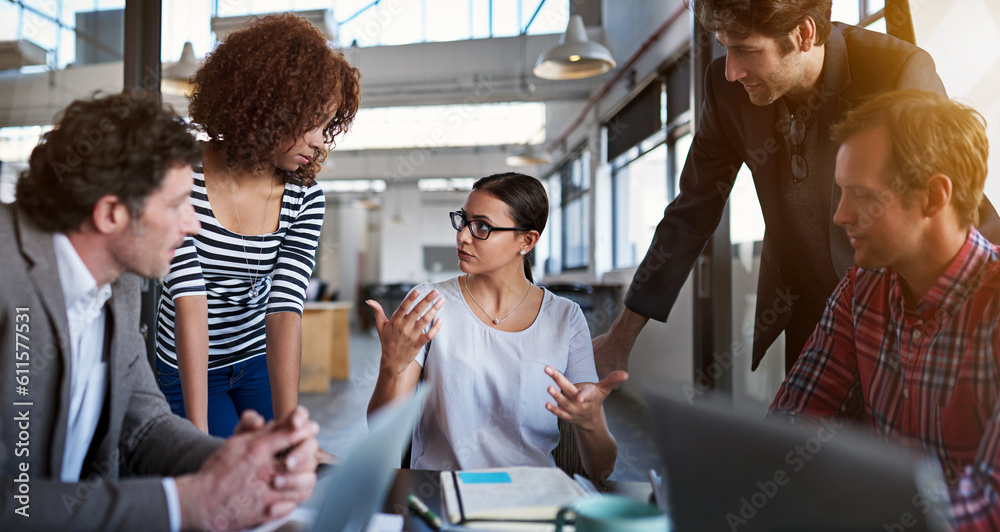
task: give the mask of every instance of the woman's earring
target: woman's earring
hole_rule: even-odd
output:
[[[527,251],[526,251],[522,249],[521,251],[520,249],[520,255],[522,255],[522,256],[527,254]]]

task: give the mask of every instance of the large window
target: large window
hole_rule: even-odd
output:
[[[831,19],[835,21],[843,22],[854,25],[859,25],[873,31],[886,33],[885,0],[839,0],[833,3]]]
[[[481,38],[515,36],[521,34],[557,33],[565,31],[569,17],[569,0],[290,0],[215,0],[213,12],[220,16],[236,16],[269,12],[322,9],[333,9],[338,25],[338,44],[345,47],[354,45],[361,46],[394,45],[422,42],[450,41]]]
[[[124,0],[16,0],[0,2],[0,40],[25,40],[43,49],[46,57],[43,64],[24,66],[24,72],[63,68],[71,63],[82,64],[123,60],[122,51]]]
[[[627,268],[635,266],[640,262],[649,246],[656,227],[663,215],[664,208],[677,194],[679,177],[691,140],[690,113],[690,62],[685,54],[663,71],[663,75],[644,89],[606,125],[609,161],[612,171],[612,268]]]
[[[624,268],[636,265],[642,258],[651,241],[655,228],[662,216],[663,210],[668,201],[667,182],[667,144],[661,143],[637,158],[618,168],[614,168],[612,176],[613,192],[613,258],[613,268]]]
[[[210,18],[260,14],[276,12],[332,9],[338,32],[335,42],[340,47],[389,45],[564,32],[569,20],[570,0],[212,0],[163,0],[162,57],[163,62],[177,62],[185,41],[192,42],[196,56],[202,57],[215,46],[209,23]],[[124,0],[0,0],[0,41],[25,39],[44,50],[44,60],[39,64],[22,67],[24,72],[61,69],[70,64],[87,64],[123,60]]]
[[[551,239],[560,238],[561,242],[550,241],[550,255],[546,269],[547,273],[557,273],[568,270],[585,269],[590,264],[591,202],[590,154],[586,148],[580,148],[549,178],[550,204],[556,208],[550,208]]]
[[[335,9],[340,23],[340,45],[347,46],[354,44],[365,46],[419,42],[450,41],[480,38],[514,36],[519,34],[554,33],[565,31],[569,16],[569,0],[417,0],[389,2],[374,2],[370,0],[339,0]]]

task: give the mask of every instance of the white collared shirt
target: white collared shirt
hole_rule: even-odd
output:
[[[65,234],[53,233],[53,242],[70,332],[71,364],[70,410],[60,479],[64,482],[77,482],[102,412],[108,375],[107,364],[103,359],[106,319],[105,305],[112,293],[110,284],[98,287],[94,278]],[[168,508],[170,531],[179,532],[181,523],[180,503],[174,479],[166,476],[162,481]]]
[[[65,234],[53,233],[53,239],[59,276],[66,308],[70,335],[70,377],[70,404],[66,440],[60,477],[63,482],[77,482],[102,412],[107,380],[107,363],[102,360],[104,345],[106,312],[104,307],[111,294],[111,285],[99,286]]]

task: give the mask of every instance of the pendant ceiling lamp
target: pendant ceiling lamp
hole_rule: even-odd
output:
[[[165,93],[181,96],[185,96],[191,93],[193,87],[190,80],[199,67],[199,63],[194,54],[193,47],[191,42],[185,42],[183,46],[182,53],[179,61],[170,66],[163,69],[163,79],[161,83],[161,90]]]
[[[527,144],[512,153],[505,158],[506,165],[514,167],[535,166],[552,163],[552,156],[541,146],[533,144]]]
[[[600,75],[615,68],[616,63],[609,50],[601,44],[588,40],[586,31],[581,15],[573,15],[570,19],[566,32],[561,40],[560,44],[541,55],[533,71],[534,75],[544,79],[565,80],[580,79]]]

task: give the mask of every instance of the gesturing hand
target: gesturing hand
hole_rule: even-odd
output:
[[[421,347],[430,341],[436,335],[442,324],[442,320],[434,321],[434,317],[444,304],[444,299],[438,299],[438,292],[433,290],[410,310],[407,312],[420,295],[415,289],[403,301],[388,319],[380,304],[373,300],[366,301],[375,314],[375,324],[380,340],[382,352],[381,362],[383,369],[387,369],[396,374],[402,373],[415,358]]]
[[[602,406],[603,402],[610,392],[628,379],[628,374],[623,371],[614,371],[603,380],[597,383],[582,383],[575,385],[568,380],[561,373],[550,366],[546,366],[545,371],[555,382],[556,386],[549,386],[548,391],[557,404],[546,403],[546,408],[558,417],[567,421],[586,431],[592,430],[602,423]]]

